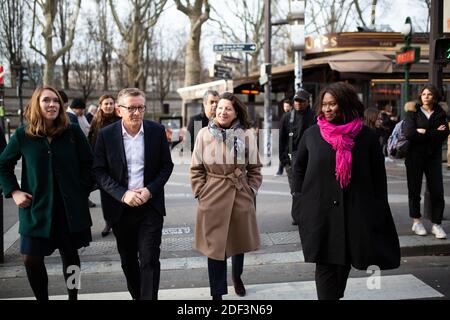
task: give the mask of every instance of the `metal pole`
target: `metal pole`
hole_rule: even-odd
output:
[[[265,31],[264,54],[265,62],[267,65],[267,74],[268,80],[264,87],[264,137],[265,141],[264,154],[267,160],[266,165],[269,166],[271,165],[271,141],[272,119],[271,96],[271,40],[271,7],[270,9],[271,1],[269,0],[264,0],[264,11]]]
[[[431,0],[430,15],[430,23],[429,44],[430,48],[429,53],[429,80],[431,84],[436,86],[442,95],[442,85],[443,81],[442,76],[442,66],[435,63],[434,43],[436,39],[442,36],[443,30],[443,0]]]
[[[297,92],[298,90],[303,88],[302,77],[302,51],[297,50],[294,52],[295,58],[295,88],[294,92]]]

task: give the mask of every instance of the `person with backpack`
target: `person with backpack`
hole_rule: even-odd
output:
[[[442,107],[438,104],[440,95],[438,90],[435,86],[429,85],[425,85],[421,90],[418,98],[418,102],[414,105],[410,104],[405,104],[405,134],[410,143],[406,156],[405,161],[408,188],[409,214],[413,221],[412,230],[416,235],[425,236],[427,232],[421,220],[420,206],[422,181],[424,173],[425,174],[430,196],[431,217],[432,227],[431,231],[437,239],[446,239],[446,234],[441,225],[445,206],[443,185],[442,162],[442,147],[443,143],[449,134],[449,128],[447,122],[446,115]]]

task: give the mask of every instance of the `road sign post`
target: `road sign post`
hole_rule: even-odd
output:
[[[239,43],[237,44],[214,44],[213,47],[213,51],[216,52],[252,52],[256,51],[256,44],[252,43]]]

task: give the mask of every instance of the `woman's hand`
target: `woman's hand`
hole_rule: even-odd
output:
[[[446,129],[446,125],[440,125],[437,129],[438,131],[442,131]]]
[[[20,207],[21,208],[26,208],[30,206],[31,204],[32,199],[32,195],[22,191],[18,190],[14,191],[11,194],[16,205]]]
[[[418,128],[416,129],[418,133],[423,134],[425,134],[426,130],[427,129],[422,128]]]

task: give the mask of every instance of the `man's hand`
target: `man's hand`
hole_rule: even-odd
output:
[[[33,199],[32,195],[22,191],[18,190],[14,191],[11,194],[16,205],[20,207],[21,208],[26,208],[30,206],[31,205],[32,197]]]
[[[417,132],[421,134],[425,134],[426,130],[427,129],[421,128],[417,128]]]
[[[137,197],[142,201],[142,204],[146,203],[152,196],[149,190],[145,187],[141,188],[135,189],[133,191],[137,193]]]
[[[142,205],[148,201],[151,197],[151,194],[148,189],[144,187],[144,188],[129,190],[124,194],[122,201],[128,205],[132,207],[134,207]]]
[[[447,126],[445,125],[441,125],[436,129],[439,131],[441,131],[446,130]]]

